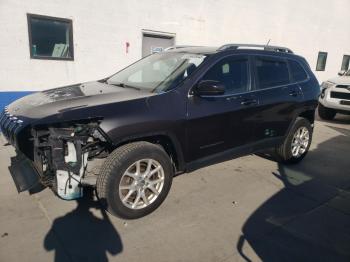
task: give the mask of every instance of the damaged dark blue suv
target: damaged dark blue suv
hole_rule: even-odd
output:
[[[11,172],[18,190],[23,191],[39,185],[50,188],[62,199],[75,199],[83,196],[82,186],[95,186],[101,203],[112,214],[129,219],[141,217],[155,210],[165,199],[170,189],[173,176],[182,173],[251,153],[273,148],[277,159],[285,163],[297,163],[307,154],[312,138],[315,109],[319,93],[319,84],[305,59],[295,54],[288,48],[268,46],[228,44],[219,48],[197,47],[182,47],[149,56],[133,64],[110,77],[97,81],[62,87],[32,94],[18,100],[8,106],[1,115],[0,124],[4,137],[16,148],[17,157],[12,159]]]

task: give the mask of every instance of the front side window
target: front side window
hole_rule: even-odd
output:
[[[248,82],[249,76],[248,65],[248,59],[225,58],[212,67],[204,76],[201,80],[212,80],[217,81],[225,85],[225,94],[232,94],[244,92],[248,91]]]
[[[37,15],[29,14],[27,15],[28,21],[29,38],[30,50],[31,58],[40,59],[72,60],[73,60],[73,44],[72,25],[72,21],[67,19],[56,18]]]
[[[343,58],[341,68],[341,70],[345,70],[345,71],[349,69],[350,59],[350,55],[344,55]]]
[[[306,80],[308,77],[308,76],[304,69],[297,61],[289,60],[289,64],[293,80],[293,81],[298,82]]]
[[[161,52],[146,57],[117,73],[107,80],[107,84],[117,85],[125,87],[132,87],[153,92],[160,92],[169,90],[175,87],[192,74],[206,58],[206,55],[175,52]]]
[[[262,89],[274,87],[284,85],[290,84],[289,73],[287,63],[283,60],[277,60],[265,58],[257,58],[255,63],[257,79],[259,88]]]
[[[327,58],[328,53],[326,52],[319,52],[318,55],[317,63],[316,67],[316,71],[325,71]]]

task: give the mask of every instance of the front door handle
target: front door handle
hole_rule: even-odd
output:
[[[248,105],[253,105],[257,104],[257,100],[255,99],[245,99],[241,101],[241,105],[250,106]]]

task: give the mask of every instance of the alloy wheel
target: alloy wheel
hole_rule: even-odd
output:
[[[163,188],[164,184],[164,170],[160,163],[153,159],[143,159],[135,162],[127,168],[122,177],[119,184],[119,196],[121,201],[123,205],[131,209],[141,209],[146,207],[153,203],[157,199],[161,192]]]
[[[309,130],[305,127],[299,127],[294,134],[292,141],[291,148],[291,152],[293,157],[298,158],[305,153],[307,149],[309,144],[310,138]]]

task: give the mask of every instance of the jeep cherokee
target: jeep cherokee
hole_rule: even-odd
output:
[[[305,59],[293,53],[290,49],[282,47],[250,45],[228,44],[219,48],[199,47],[175,48],[145,57],[115,74],[99,81],[84,83],[33,93],[14,102],[5,108],[1,115],[0,124],[4,137],[16,148],[17,156],[12,159],[10,170],[19,192],[39,186],[50,187],[57,196],[67,200],[83,197],[83,186],[95,186],[102,205],[112,214],[123,218],[132,219],[144,216],[156,209],[165,199],[170,189],[173,176],[237,157],[272,148],[278,160],[287,163],[296,163],[303,159],[307,153],[312,139],[314,116],[320,89],[317,81]]]

